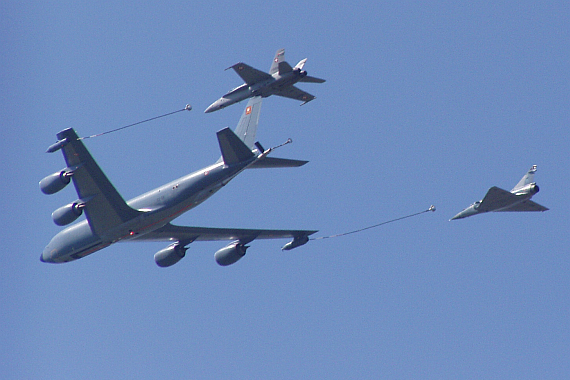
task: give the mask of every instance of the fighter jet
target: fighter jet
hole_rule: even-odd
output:
[[[449,220],[462,219],[474,215],[494,211],[508,212],[531,211],[546,211],[549,209],[530,200],[532,196],[539,192],[539,188],[534,181],[534,175],[537,169],[537,165],[533,165],[530,169],[510,192],[496,187],[491,187],[488,191],[483,200],[476,202],[453,217]]]
[[[325,82],[325,80],[309,76],[303,69],[307,59],[302,59],[293,69],[288,63],[284,61],[284,48],[277,51],[269,72],[267,73],[258,70],[242,62],[236,64],[226,69],[233,69],[246,83],[230,91],[209,106],[204,113],[208,113],[216,111],[243,100],[255,96],[267,97],[272,95],[276,95],[303,101],[302,105],[314,99],[314,96],[295,87],[294,84],[298,82],[321,83]]]
[[[220,130],[217,135],[222,157],[213,164],[125,202],[92,157],[74,130],[70,128],[57,133],[58,142],[49,147],[48,152],[62,151],[67,167],[44,178],[40,183],[40,189],[46,194],[53,194],[63,189],[72,180],[78,195],[78,199],[54,211],[52,217],[56,224],[62,226],[72,223],[85,211],[86,219],[71,225],[54,236],[40,256],[41,262],[64,263],[82,258],[117,242],[138,241],[167,241],[172,243],[154,255],[155,263],[161,267],[167,267],[176,263],[185,256],[186,246],[195,241],[230,240],[230,244],[216,252],[214,256],[217,263],[224,266],[233,264],[245,255],[248,243],[256,239],[294,238],[282,248],[288,250],[307,243],[310,235],[318,231],[302,230],[277,230],[193,227],[177,226],[169,222],[205,201],[243,171],[250,168],[295,167],[305,165],[307,161],[267,157],[274,149],[264,149],[259,142],[254,142],[258,123],[262,98],[257,96],[249,101],[234,133],[228,128]]]

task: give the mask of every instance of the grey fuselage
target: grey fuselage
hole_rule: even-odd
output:
[[[276,73],[271,76],[273,78],[250,85],[245,83],[231,90],[209,106],[205,111],[205,113],[213,112],[234,104],[249,98],[256,96],[268,97],[285,88],[293,85],[300,81],[306,75],[306,71],[294,70],[283,75]]]
[[[124,223],[100,236],[93,232],[87,220],[73,224],[55,235],[45,248],[40,258],[42,262],[61,263],[76,260],[106,247],[116,242],[134,240],[165,225],[185,212],[195,207],[207,199],[256,160],[256,155],[251,160],[227,167],[222,160],[214,164],[171,182],[137,197],[127,202],[130,207],[141,212],[138,216]]]

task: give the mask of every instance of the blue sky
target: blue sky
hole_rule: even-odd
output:
[[[0,58],[3,175],[0,224],[4,249],[0,259],[0,313],[0,371],[6,379],[193,378],[372,378],[564,378],[570,376],[570,278],[568,202],[570,8],[565,2],[355,2],[218,2],[214,4],[183,2],[7,2],[0,4],[0,40],[5,51]],[[87,147],[125,200],[211,163],[220,156],[215,131],[236,125],[245,102],[209,115],[202,110],[228,90],[242,83],[235,73],[223,70],[240,60],[267,71],[278,48],[286,48],[286,60],[293,65],[306,56],[308,74],[327,79],[327,83],[298,85],[318,98],[301,108],[296,101],[274,97],[263,100],[258,138],[265,147],[280,144],[290,137],[294,143],[277,151],[275,156],[310,160],[304,168],[246,171],[204,204],[176,220],[176,224],[219,227],[320,229],[319,236],[341,233],[437,206],[437,211],[350,236],[313,242],[291,252],[280,252],[283,241],[255,241],[244,258],[231,267],[218,267],[212,256],[224,243],[194,243],[180,263],[164,270],[156,266],[152,257],[165,243],[120,243],[70,264],[50,265],[39,262],[40,251],[60,229],[51,222],[51,211],[77,198],[72,187],[50,197],[39,192],[38,180],[65,166],[61,155],[44,153],[59,131],[73,126],[80,135],[91,135],[193,105],[194,110],[87,141]],[[533,200],[551,209],[544,213],[492,213],[449,223],[449,218],[483,196],[491,185],[511,189],[533,163],[538,165],[536,180],[542,190]]]

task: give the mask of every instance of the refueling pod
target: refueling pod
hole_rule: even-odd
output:
[[[214,256],[217,263],[222,266],[227,266],[235,263],[245,255],[246,251],[249,246],[246,246],[238,241],[236,241],[223,248],[217,251]]]
[[[174,265],[184,257],[187,250],[187,248],[185,248],[179,244],[173,244],[159,251],[154,255],[154,259],[156,263],[159,267],[168,267]]]
[[[284,245],[281,249],[284,250],[290,250],[305,244],[309,241],[309,237],[306,235],[302,236],[296,237],[293,240]]]

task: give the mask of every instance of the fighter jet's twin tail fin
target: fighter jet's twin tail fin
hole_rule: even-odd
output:
[[[256,146],[255,139],[259,120],[262,97],[254,97],[249,100],[234,132],[227,128],[222,130],[217,133],[218,140],[222,156],[218,162],[222,161],[229,166],[233,165],[252,159],[256,154],[261,154],[260,148]],[[285,159],[270,157],[263,157],[252,164],[247,168],[265,168],[288,167],[300,167],[309,161]]]
[[[302,70],[308,58],[305,58],[299,62],[297,64],[294,68],[289,63],[284,60],[284,49],[279,49],[276,53],[275,57],[272,63],[269,73],[271,75],[275,74],[278,71],[281,76],[294,70]],[[311,83],[323,83],[327,80],[306,75],[300,79],[300,82]]]
[[[269,71],[269,74],[272,75],[279,71],[279,67],[280,63],[284,62],[284,57],[285,49],[279,49],[276,53]]]

